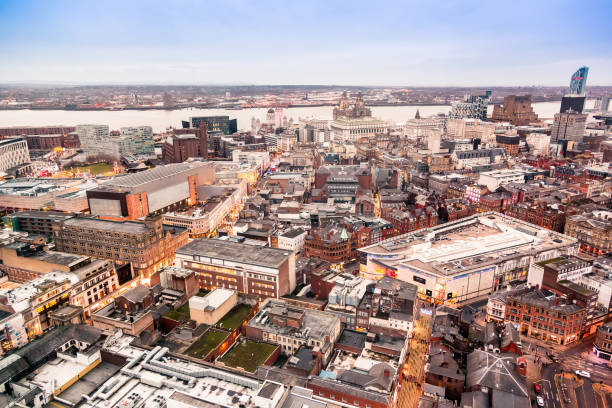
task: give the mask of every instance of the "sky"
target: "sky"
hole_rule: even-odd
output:
[[[296,0],[282,1],[196,0],[71,0],[0,0],[0,83],[133,84],[294,84],[307,85],[316,84],[372,86],[567,86],[572,72],[583,64],[590,67],[588,85],[612,85],[612,1],[518,0],[459,1],[419,0],[389,1],[334,0],[320,1]]]

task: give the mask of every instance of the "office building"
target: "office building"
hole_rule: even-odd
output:
[[[30,156],[26,140],[22,138],[12,138],[0,140],[0,173],[10,174],[18,176],[26,174],[31,171]]]
[[[586,98],[586,96],[582,95],[565,95],[562,97],[561,104],[560,113],[572,112],[581,113],[583,112]]]
[[[199,280],[201,288],[208,290],[215,288],[227,288],[243,293],[266,297],[278,298],[293,291],[296,287],[295,266],[295,255],[291,251],[216,239],[196,239],[176,250],[175,266],[188,269],[194,270]]]
[[[360,275],[370,279],[379,279],[384,276],[390,276],[417,285],[420,298],[439,303],[456,303],[487,295],[504,288],[526,281],[530,263],[537,262],[556,257],[562,254],[574,254],[577,250],[577,240],[549,230],[493,212],[470,216],[454,221],[402,235],[359,249],[361,256]]]
[[[612,251],[612,212],[599,210],[587,213],[574,215],[567,218],[565,226],[565,234],[578,239],[580,243],[580,250],[584,252],[596,255],[601,255],[606,254]]]
[[[498,170],[480,173],[478,183],[480,185],[486,186],[489,190],[493,192],[502,185],[510,183],[516,183],[523,184],[525,181],[526,172],[520,170],[508,169]]]
[[[190,117],[188,121],[182,121],[182,125],[184,129],[199,129],[202,124],[206,124],[206,126],[208,133],[220,133],[226,135],[231,135],[237,132],[237,119],[230,119],[229,116],[201,116],[197,117]]]
[[[523,95],[519,96],[515,95],[510,95],[503,98],[504,99],[503,105],[495,105],[492,115],[492,120],[499,122],[508,122],[516,126],[528,125],[534,122],[537,122],[538,118],[533,109],[531,103],[531,95]]]
[[[555,343],[562,345],[573,343],[579,340],[583,327],[585,315],[585,309],[577,304],[569,302],[546,290],[536,290],[530,292],[508,296],[506,300],[505,321],[517,325],[520,332],[539,340]]]
[[[563,113],[555,113],[554,120],[551,130],[550,143],[555,144],[561,141],[572,141],[578,143],[582,142],[585,132],[587,115],[571,111]]]
[[[167,137],[162,146],[162,160],[166,163],[181,163],[191,158],[201,158],[206,159],[208,156],[208,135],[206,126],[201,126],[192,130],[191,128],[183,129],[173,129],[173,134]]]
[[[175,250],[186,243],[188,239],[188,230],[178,227],[163,226],[161,217],[147,217],[143,222],[127,221],[117,221],[83,217],[72,218],[53,224],[53,236],[57,250],[77,254],[81,254],[103,259],[110,259],[119,264],[130,264],[134,275],[143,278],[147,282],[155,284],[155,280],[160,278],[155,273],[163,267],[173,263]]]
[[[195,204],[197,199],[197,187],[214,183],[215,179],[213,164],[208,162],[195,161],[191,162],[168,164],[144,171],[114,178],[103,183],[96,188],[87,191],[87,197],[91,214],[107,218],[132,220],[152,214],[160,214],[169,210]]]
[[[93,188],[97,186],[97,182],[93,180],[75,179],[65,180],[43,179],[13,179],[0,184],[0,209],[12,211],[29,210],[47,210],[60,211],[87,212],[89,207],[86,195],[86,190]]]
[[[60,134],[65,135],[70,133],[75,132],[76,128],[73,126],[50,126],[40,127],[19,126],[15,127],[0,127],[0,138],[19,136],[38,135],[56,135]]]
[[[124,127],[120,128],[120,135],[117,141],[120,155],[129,155],[153,157],[155,156],[155,149],[153,137],[153,132],[151,126],[141,126],[139,127]]]
[[[454,102],[449,116],[450,119],[466,119],[464,118],[479,119],[485,122],[487,119],[487,106],[491,95],[491,91],[487,91],[482,95],[469,95],[465,97],[463,102]]]
[[[338,104],[333,111],[333,119],[329,126],[334,140],[339,141],[355,141],[364,138],[368,138],[387,133],[388,129],[388,124],[382,120],[372,117],[370,109],[366,107],[361,92],[357,95],[354,102],[351,102],[346,92],[344,92]]]

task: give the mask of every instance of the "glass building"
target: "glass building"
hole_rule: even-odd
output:
[[[570,94],[579,95],[585,94],[586,88],[586,84],[589,68],[585,66],[580,68],[572,75],[570,83]]]

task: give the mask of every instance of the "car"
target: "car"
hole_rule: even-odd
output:
[[[541,385],[536,383],[535,385],[534,383],[534,388],[535,392],[539,394],[540,392],[541,394],[542,388],[541,390]]]
[[[576,375],[587,378],[590,378],[591,376],[591,374],[587,371],[581,370],[577,370],[575,371]]]
[[[536,395],[536,402],[539,407],[544,407],[544,398],[542,396],[538,395],[537,397]]]

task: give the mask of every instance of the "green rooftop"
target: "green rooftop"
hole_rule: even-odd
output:
[[[246,304],[241,304],[236,305],[217,322],[216,327],[221,328],[228,330],[233,331],[240,327],[241,325],[247,318],[251,312],[253,306]]]
[[[190,314],[189,305],[190,304],[186,303],[185,304],[179,307],[178,309],[169,311],[164,317],[165,317],[178,321],[182,321],[191,319],[190,318]]]
[[[260,365],[262,365],[270,356],[273,353],[277,346],[265,343],[261,343],[251,340],[247,340],[240,343],[236,343],[234,347],[222,357],[219,361],[230,367],[236,368],[240,367],[249,372],[254,373]]]
[[[211,328],[199,337],[184,353],[192,357],[201,359],[206,357],[210,352],[216,348],[226,339],[230,336],[230,333],[225,332]]]
[[[567,260],[566,259],[561,257],[556,257],[558,258],[554,258],[536,263],[538,265],[543,267],[544,265],[551,264],[556,263],[554,264],[561,263],[562,263]]]

